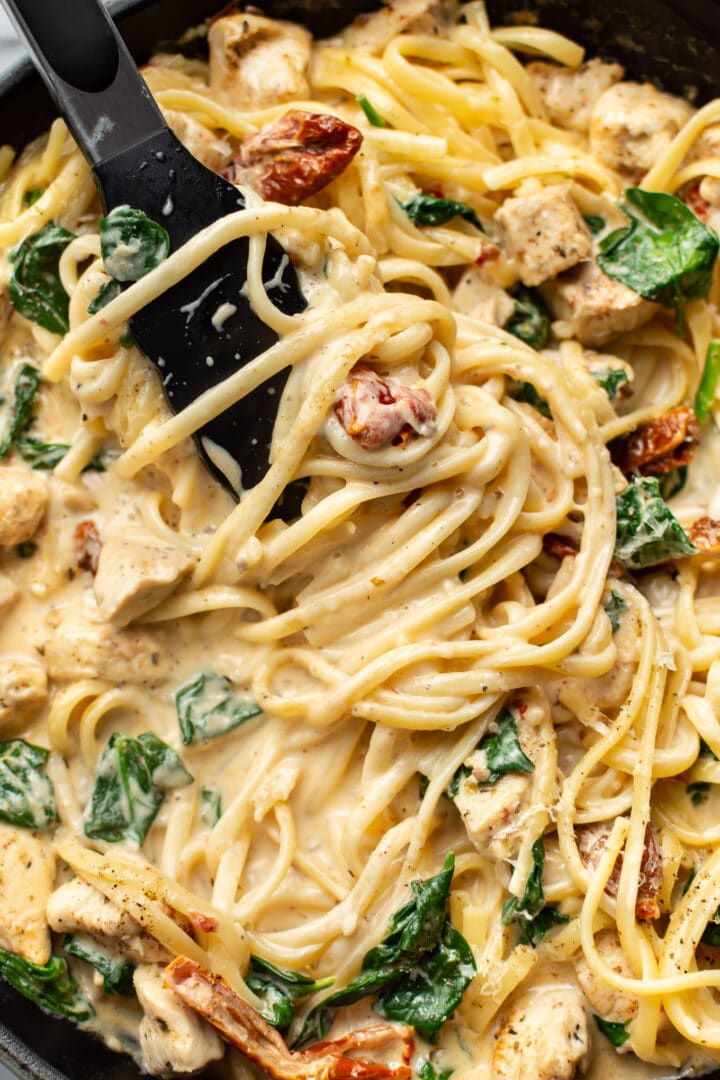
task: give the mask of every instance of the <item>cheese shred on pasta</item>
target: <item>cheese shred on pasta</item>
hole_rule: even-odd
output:
[[[99,201],[88,168],[60,120],[15,161],[4,151],[0,225],[4,303],[1,405],[11,440],[0,469],[0,948],[42,966],[73,937],[135,966],[139,1000],[107,993],[94,967],[69,954],[88,1026],[158,1075],[188,1072],[220,1056],[203,1021],[190,1058],[164,1048],[137,975],[185,955],[262,1012],[268,1004],[248,974],[251,957],[329,984],[294,1003],[291,1043],[311,1008],[355,979],[418,883],[438,875],[449,852],[455,861],[447,915],[472,952],[474,969],[433,1042],[418,1031],[412,1068],[461,1080],[671,1075],[720,1063],[720,577],[720,455],[710,363],[720,345],[717,275],[676,303],[613,274],[606,238],[628,224],[629,190],[678,196],[711,232],[720,219],[720,101],[697,110],[585,55],[578,44],[534,25],[490,29],[482,2],[460,7],[405,0],[323,42],[283,23],[252,39],[258,15],[225,14],[209,28],[210,63],[162,53],[143,72],[160,108],[191,151],[241,185],[247,207],[217,221],[93,313],[88,310],[109,279],[101,254]],[[126,335],[128,319],[232,240],[249,238],[247,299],[278,342],[176,415],[166,404],[160,377]],[[329,184],[292,207],[270,199],[238,150],[293,110],[333,117],[362,132],[362,148]],[[203,469],[192,434],[281,371],[288,371],[264,478],[236,502]],[[17,299],[21,244],[53,224],[70,233],[57,255],[56,287],[67,300],[67,333],[56,334]],[[273,304],[261,265],[269,232],[287,249],[309,305],[289,317]],[[331,1039],[385,1019],[414,1023],[412,1014],[388,1012],[375,993],[332,1011]],[[271,48],[256,86],[249,64],[272,37],[305,55],[296,72],[286,55],[276,88]],[[284,491],[301,478],[307,484],[300,514],[286,522],[272,514]],[[19,424],[18,383],[28,365],[43,376],[30,410]],[[46,763],[8,765],[18,738],[50,752]],[[246,1057],[227,1048],[220,1075],[249,1076]],[[247,53],[223,54],[235,33],[250,35]],[[399,1043],[374,1057],[399,1068]],[[163,741],[162,762],[152,757],[147,732]],[[401,972],[407,988],[420,978],[412,964]],[[14,872],[32,859],[34,879]]]

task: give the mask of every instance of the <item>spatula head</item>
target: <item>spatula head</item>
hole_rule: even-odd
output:
[[[220,382],[275,343],[278,335],[255,315],[246,296],[248,241],[244,238],[227,244],[197,269],[134,316],[130,324],[137,345],[159,371],[168,400],[174,411],[182,410],[208,388]],[[164,226],[170,237],[171,252],[218,218],[244,208],[243,196],[232,184],[203,167],[168,129],[94,167],[107,210],[128,204]],[[218,468],[215,445],[228,452],[240,466],[242,488],[252,488],[267,472],[269,446],[278,403],[288,373],[282,372],[200,430],[196,436],[199,450],[211,470],[227,487],[235,488],[235,481]],[[271,300],[283,313],[294,314],[306,307],[294,269],[282,247],[269,236],[262,274]]]

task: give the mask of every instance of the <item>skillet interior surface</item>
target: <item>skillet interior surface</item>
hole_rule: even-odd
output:
[[[663,88],[700,104],[720,94],[720,0],[603,0],[602,4],[588,4],[586,0],[487,0],[491,18],[495,23],[526,21],[528,13],[541,24],[564,33],[586,45],[589,54],[622,62],[631,78],[652,80]],[[110,1052],[103,1044],[68,1023],[45,1015],[0,980],[0,1060],[24,1080],[135,1080],[141,1074],[127,1057]],[[182,31],[222,7],[222,0],[110,0],[110,7],[137,61],[144,62],[157,44],[174,40]],[[47,129],[55,113],[39,79],[27,60],[0,77],[0,142],[10,142],[18,148]],[[357,13],[380,6],[372,0],[269,0],[261,5],[268,14],[303,21],[316,35],[325,36],[338,30]],[[707,1080],[720,1080],[720,1070]]]

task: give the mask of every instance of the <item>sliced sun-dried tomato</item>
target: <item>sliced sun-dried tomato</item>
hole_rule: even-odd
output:
[[[275,121],[243,139],[235,158],[223,174],[233,183],[246,183],[266,199],[289,205],[297,205],[323,188],[343,172],[360,148],[363,138],[359,130],[333,115],[291,110]]]
[[[366,449],[379,449],[394,445],[406,445],[408,441],[418,435],[430,435],[435,431],[436,407],[426,388],[414,389],[398,382],[384,379],[368,365],[358,364],[353,369],[339,392],[334,406],[337,417],[346,432]]]
[[[702,554],[711,555],[720,555],[720,521],[705,515],[693,523],[686,531],[689,540]]]
[[[645,829],[644,845],[639,875],[635,914],[638,920],[645,921],[658,918],[660,914],[658,899],[663,878],[663,857],[652,827],[649,823]],[[596,825],[578,830],[578,848],[581,859],[588,869],[593,870],[597,868],[611,831],[609,826]],[[612,898],[617,896],[623,861],[622,852],[618,857],[605,887],[605,893]]]
[[[559,559],[569,556],[575,557],[578,553],[577,549],[567,538],[555,533],[546,533],[543,537],[543,550],[547,553],[554,556]]]
[[[641,424],[627,435],[614,441],[610,448],[613,461],[626,474],[636,472],[651,476],[664,474],[691,462],[700,436],[699,426],[693,408],[684,405],[673,409],[663,415]]]
[[[73,540],[75,566],[80,569],[90,571],[94,576],[97,571],[99,558],[102,548],[102,542],[95,522],[91,518],[78,523],[75,528]]]

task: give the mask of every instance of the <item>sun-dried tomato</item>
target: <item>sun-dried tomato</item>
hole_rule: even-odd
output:
[[[649,823],[645,830],[644,845],[639,874],[635,913],[638,920],[645,921],[658,918],[660,914],[658,899],[663,877],[663,863],[662,852],[656,840],[653,828]],[[580,830],[578,848],[581,859],[587,868],[592,871],[598,866],[610,834],[610,827],[591,826]],[[612,898],[617,897],[623,862],[622,852],[616,860],[613,870],[605,886],[605,894]]]
[[[365,449],[379,449],[394,445],[402,446],[418,435],[430,435],[435,431],[436,407],[426,388],[413,389],[397,382],[385,380],[369,366],[359,363],[352,370],[335,401],[335,413],[345,431]]]
[[[73,539],[75,564],[78,569],[90,571],[94,576],[97,571],[99,558],[102,548],[102,542],[96,526],[91,518],[80,522],[76,525]]]
[[[265,126],[242,141],[235,159],[223,174],[233,183],[247,183],[265,199],[289,205],[297,205],[323,188],[343,172],[360,148],[363,139],[360,131],[333,115],[291,110],[276,121]]]
[[[686,531],[689,540],[702,554],[713,555],[720,555],[720,521],[705,515],[693,523]]]
[[[547,553],[559,559],[569,556],[575,557],[578,553],[577,549],[567,538],[555,533],[548,533],[543,536],[543,550]]]
[[[614,462],[626,474],[636,472],[649,476],[662,475],[691,462],[700,436],[699,426],[693,408],[684,405],[673,409],[663,415],[641,424],[631,432],[611,444],[611,455]]]
[[[682,199],[685,203],[702,221],[706,221],[708,217],[709,205],[708,201],[701,196],[699,190],[700,184],[697,182],[685,190],[682,195]]]

